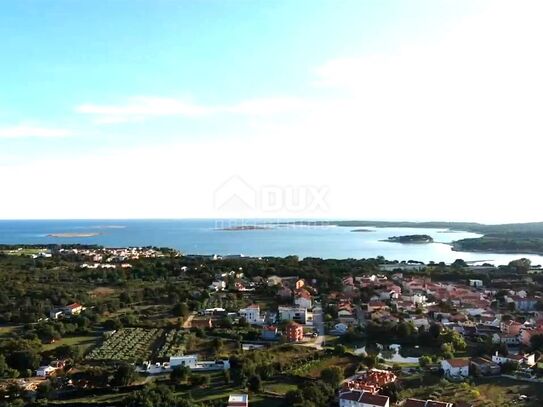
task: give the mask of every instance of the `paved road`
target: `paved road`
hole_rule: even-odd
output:
[[[314,307],[313,312],[313,323],[315,331],[319,334],[315,340],[314,345],[317,349],[321,349],[324,345],[325,334],[324,321],[324,317],[321,305],[319,304]]]

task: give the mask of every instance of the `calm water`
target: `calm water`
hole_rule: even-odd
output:
[[[452,252],[446,243],[463,238],[480,236],[474,233],[462,232],[452,232],[441,229],[386,228],[367,228],[372,232],[351,232],[357,228],[326,226],[277,226],[264,230],[227,231],[217,229],[229,225],[211,220],[74,220],[62,221],[0,221],[0,243],[16,244],[69,243],[97,244],[109,247],[138,246],[158,246],[175,248],[189,254],[241,254],[255,256],[276,256],[297,255],[301,257],[344,258],[369,258],[381,255],[390,260],[444,261],[448,263],[460,258],[469,261],[485,261],[497,264],[505,264],[514,259],[522,257],[529,257],[534,264],[543,264],[543,257],[532,255]],[[419,245],[415,244],[410,245],[379,241],[389,237],[410,234],[427,234],[433,237],[436,243]],[[53,233],[99,233],[98,237],[58,238],[46,236]]]

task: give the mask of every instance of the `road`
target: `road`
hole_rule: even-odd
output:
[[[325,338],[324,317],[321,305],[317,303],[313,309],[313,322],[314,328],[318,335],[314,342],[314,346],[318,349],[322,349],[324,345]]]

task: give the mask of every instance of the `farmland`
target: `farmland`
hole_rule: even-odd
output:
[[[151,357],[158,341],[164,333],[163,329],[125,328],[117,331],[112,335],[99,347],[93,350],[87,357],[88,360],[114,360],[131,362],[147,360]]]

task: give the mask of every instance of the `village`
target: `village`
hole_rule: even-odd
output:
[[[79,355],[55,353],[70,339],[70,335],[49,340],[45,346],[53,352],[42,353],[40,365],[27,378],[5,379],[0,384],[5,390],[14,383],[25,391],[40,394],[39,388],[49,381],[60,398],[101,387],[99,380],[89,378],[89,372],[104,369],[130,367],[130,379],[116,384],[157,383],[172,380],[183,371],[182,385],[205,389],[212,382],[219,380],[229,399],[215,405],[258,405],[271,396],[276,406],[304,396],[298,384],[308,380],[323,380],[334,391],[327,402],[342,407],[453,407],[480,406],[476,383],[518,383],[520,387],[543,384],[540,359],[543,342],[543,303],[537,280],[541,269],[529,266],[518,276],[499,271],[492,266],[432,265],[380,261],[363,265],[372,272],[346,272],[325,282],[318,274],[314,278],[293,274],[255,273],[251,270],[271,260],[254,258],[224,259],[218,257],[187,257],[154,249],[63,249],[51,253],[45,250],[38,258],[46,261],[69,262],[71,269],[102,281],[109,264],[125,276],[135,275],[147,262],[171,262],[172,280],[181,285],[206,272],[206,285],[197,289],[199,300],[183,302],[166,313],[149,315],[149,320],[162,318],[163,323],[154,325],[143,316],[165,307],[147,300],[98,315],[97,311],[114,291],[83,297],[76,302],[54,305],[36,325],[60,324],[72,325],[91,317],[99,328]],[[520,392],[506,395],[510,403],[528,405],[537,396]],[[248,360],[258,360],[261,354],[272,362],[243,373]],[[498,277],[488,280],[489,269]],[[143,317],[134,320],[135,309]],[[274,371],[263,373],[264,366]],[[304,266],[294,264],[289,270]],[[78,344],[76,333],[72,343]]]

